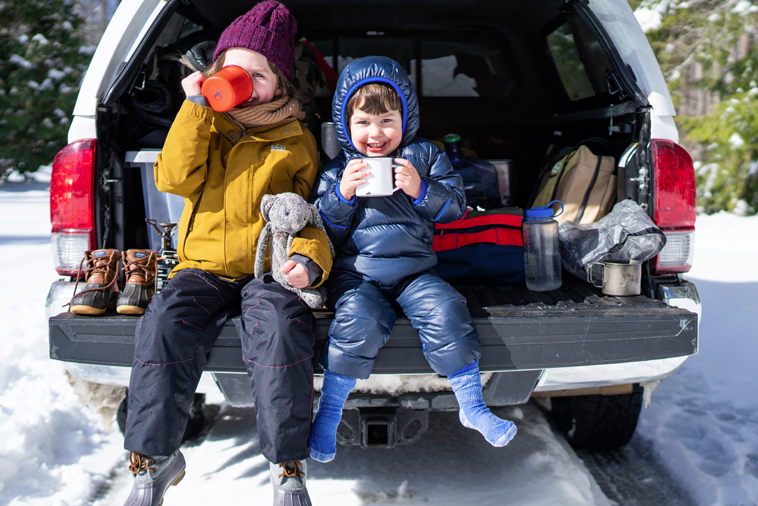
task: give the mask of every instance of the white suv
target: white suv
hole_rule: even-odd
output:
[[[348,61],[367,55],[385,55],[403,64],[416,85],[421,113],[420,136],[435,140],[455,131],[479,159],[508,161],[515,185],[510,196],[517,207],[527,207],[548,153],[590,139],[617,162],[617,201],[628,197],[642,205],[668,238],[664,251],[644,265],[641,296],[609,298],[591,285],[566,273],[560,291],[531,292],[523,285],[456,286],[466,296],[481,339],[486,401],[492,406],[525,403],[533,396],[550,397],[554,416],[575,446],[603,448],[625,444],[634,432],[644,389],[671,375],[698,347],[699,302],[695,286],[680,277],[691,268],[695,214],[695,180],[690,156],[679,145],[673,105],[656,59],[626,0],[495,0],[476,2],[379,2],[376,9],[366,0],[323,1],[293,0],[286,2],[297,19],[307,58],[297,77],[306,93],[307,126],[320,136],[321,124],[330,120],[332,81]],[[205,65],[221,30],[250,7],[250,1],[174,0],[133,0],[121,3],[99,45],[80,89],[67,145],[55,160],[51,189],[51,211],[55,266],[64,279],[52,285],[48,300],[51,358],[63,361],[73,376],[97,383],[128,386],[136,318],[108,313],[96,318],[58,312],[72,294],[73,282],[85,250],[100,248],[159,248],[158,236],[144,221],[176,222],[183,202],[155,190],[151,167],[183,98],[180,78]],[[458,409],[453,395],[425,362],[417,334],[405,318],[399,318],[391,337],[378,356],[372,379],[362,382],[347,402],[339,437],[343,444],[392,446],[412,442],[424,433],[428,411]],[[253,404],[242,362],[236,319],[228,322],[212,351],[198,393],[221,391],[231,405]],[[332,313],[317,310],[315,362],[325,342]]]

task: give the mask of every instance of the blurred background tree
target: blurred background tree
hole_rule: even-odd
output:
[[[81,76],[91,56],[82,50],[78,30],[83,20],[76,14],[73,3],[62,0],[13,0],[0,2],[0,14],[4,21],[0,34],[0,123],[0,157],[3,168],[15,168],[21,171],[35,170],[41,165],[50,163],[55,155],[66,143],[66,136]]]
[[[0,32],[0,175],[10,168],[21,172],[34,171],[41,165],[50,165],[59,150],[66,145],[71,116],[83,74],[117,2],[105,0],[0,0],[0,15],[4,19]]]
[[[664,73],[678,114],[676,119],[680,129],[681,144],[691,153],[695,162],[698,191],[698,206],[702,212],[711,213],[723,210],[733,211],[739,214],[755,214],[758,210],[758,84],[758,6],[747,0],[629,0],[643,27]]]

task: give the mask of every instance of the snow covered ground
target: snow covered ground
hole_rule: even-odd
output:
[[[121,457],[121,441],[117,431],[104,435],[98,417],[82,406],[65,377],[62,365],[48,359],[47,330],[44,305],[50,283],[58,279],[52,263],[49,217],[49,191],[40,183],[0,185],[0,188],[0,316],[3,332],[0,336],[0,461],[0,505],[74,506],[87,503],[82,501],[107,478],[109,471]],[[39,190],[23,191],[36,186]]]
[[[41,183],[0,185],[0,319],[3,328],[0,349],[0,506],[120,506],[130,487],[121,437],[117,429],[105,434],[99,416],[82,407],[65,378],[62,365],[49,359],[44,304],[49,284],[57,278],[50,255],[48,192]],[[758,502],[758,383],[753,367],[758,351],[758,265],[758,217],[745,218],[725,214],[698,217],[695,267],[688,277],[697,284],[704,307],[699,356],[690,358],[678,372],[654,391],[652,407],[643,412],[636,437],[642,438],[699,505],[752,505]],[[338,447],[338,459],[327,465],[309,462],[309,489],[316,505],[411,504],[610,505],[590,474],[561,437],[556,437],[541,412],[532,404],[499,410],[501,416],[515,419],[520,431],[516,438],[506,449],[493,449],[475,432],[461,428],[454,413],[431,415],[429,432],[417,444],[388,450]],[[165,504],[271,504],[266,462],[259,451],[252,411],[223,406],[214,426],[203,444],[183,449],[188,461],[187,477],[167,494]]]
[[[643,411],[636,434],[652,442],[654,451],[666,467],[679,482],[701,505],[758,505],[758,366],[758,216],[744,217],[721,213],[715,215],[698,217],[694,266],[686,277],[696,284],[703,306],[699,354],[688,359],[679,371],[654,390],[651,407]]]

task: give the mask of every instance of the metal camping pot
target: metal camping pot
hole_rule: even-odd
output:
[[[321,145],[323,150],[331,160],[334,158],[340,153],[341,149],[337,136],[336,128],[334,122],[325,122],[321,124]]]
[[[494,166],[497,172],[498,180],[498,187],[501,200],[501,205],[504,207],[515,207],[515,182],[514,161],[509,159],[495,160],[489,159],[488,161]]]
[[[633,260],[628,261],[612,261],[594,262],[587,265],[587,281],[598,287],[602,287],[602,293],[606,295],[617,296],[628,296],[639,295],[641,292],[641,262]],[[593,279],[593,265],[602,265],[602,281],[600,285]]]

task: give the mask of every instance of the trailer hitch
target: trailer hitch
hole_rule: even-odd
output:
[[[392,448],[397,445],[404,445],[412,443],[418,440],[428,428],[428,411],[389,407],[379,407],[375,408],[356,408],[343,410],[342,419],[337,431],[337,441],[342,445],[357,445],[365,448],[374,447]]]

